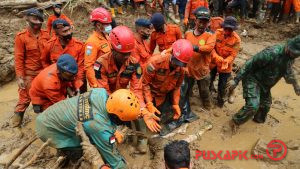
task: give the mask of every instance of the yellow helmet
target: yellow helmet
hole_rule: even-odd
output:
[[[106,108],[108,112],[108,113],[115,114],[120,120],[125,121],[130,121],[135,120],[139,117],[141,112],[140,110],[140,106],[138,98],[129,90],[127,89],[119,89],[111,94],[108,99],[106,103]]]

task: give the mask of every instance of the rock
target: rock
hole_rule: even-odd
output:
[[[298,150],[300,145],[299,144],[299,140],[295,141],[296,140],[289,140],[286,144],[288,149],[294,150]]]
[[[0,60],[0,68],[1,66],[0,73],[0,85],[2,85],[14,79],[15,77],[14,61],[13,59],[9,60],[6,59],[8,58],[3,58],[7,60]],[[4,62],[6,64],[1,64]]]

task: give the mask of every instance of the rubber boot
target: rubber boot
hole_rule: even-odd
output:
[[[263,123],[265,122],[267,117],[267,113],[269,112],[270,108],[271,107],[264,106],[266,107],[261,106],[263,107],[259,107],[259,109],[255,115],[253,119],[253,121],[259,123]]]
[[[147,148],[148,150],[147,143],[147,139],[143,138],[139,138],[136,149],[137,149],[138,153],[143,154],[147,153]]]
[[[115,18],[116,17],[115,13],[115,9],[114,8],[110,8],[112,17]]]
[[[20,127],[21,126],[24,114],[24,112],[15,112],[11,120],[11,124],[13,128],[18,127]]]
[[[234,115],[232,119],[233,120],[235,124],[240,125],[246,122],[251,118],[252,118],[255,113],[255,111],[253,110],[249,110],[247,111],[242,108],[239,112]]]
[[[211,100],[210,99],[208,100],[203,100],[203,107],[208,110],[211,110],[212,106]]]
[[[124,14],[122,6],[120,6],[120,8],[119,6],[117,10],[119,15],[120,13],[121,15]]]

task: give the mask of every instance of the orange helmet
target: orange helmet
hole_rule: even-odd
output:
[[[106,103],[106,108],[108,112],[108,113],[115,114],[120,120],[125,121],[129,121],[136,120],[139,116],[141,112],[140,111],[140,105],[138,99],[130,90],[126,89],[119,89],[111,94],[108,99]]]

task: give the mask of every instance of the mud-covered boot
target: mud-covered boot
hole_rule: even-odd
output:
[[[203,100],[203,107],[207,110],[211,110],[212,106],[211,100],[210,99],[208,100]]]
[[[243,124],[249,120],[251,118],[252,118],[255,112],[254,110],[243,110],[243,107],[239,112],[234,115],[232,119],[235,124],[239,125]]]
[[[138,152],[138,153],[143,154],[147,153],[148,146],[147,145],[147,139],[141,139],[141,137],[138,141],[136,149]]]
[[[15,112],[11,120],[11,125],[13,128],[18,127],[20,127],[22,123],[24,114],[24,112]]]
[[[266,121],[267,113],[267,112],[258,111],[258,114],[257,112],[253,119],[254,122],[259,123],[264,123]]]

